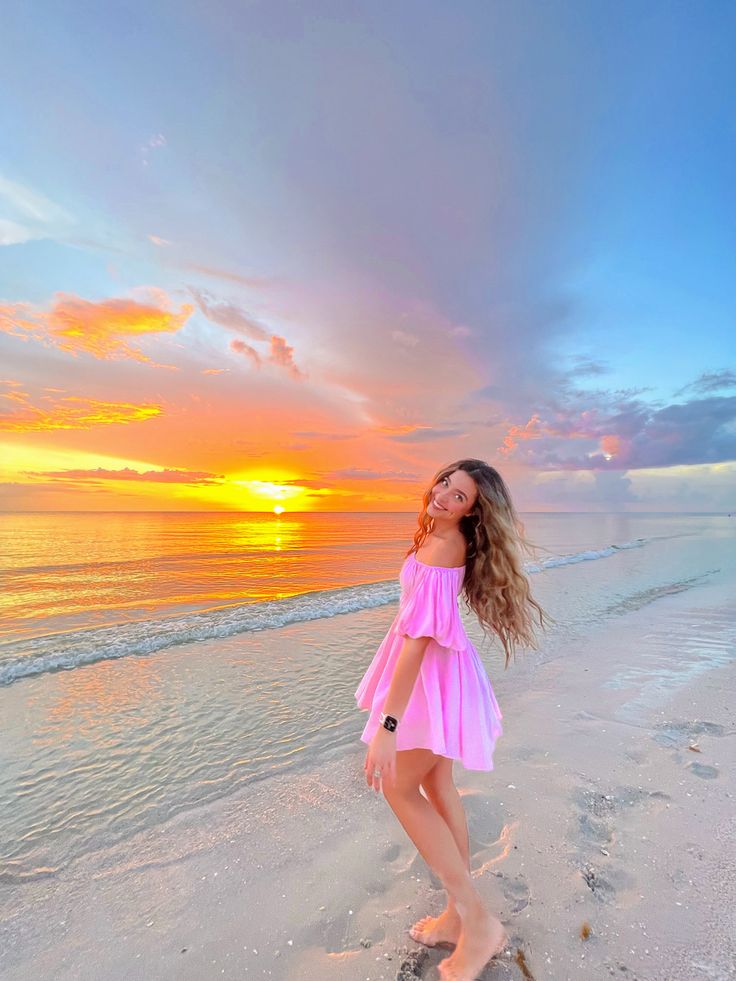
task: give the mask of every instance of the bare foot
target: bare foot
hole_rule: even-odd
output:
[[[507,935],[500,921],[485,910],[470,914],[464,923],[456,949],[451,956],[441,961],[438,967],[442,981],[474,981],[491,958],[503,949],[508,939]]]
[[[427,916],[416,923],[410,928],[409,932],[412,939],[429,947],[444,946],[455,946],[458,942],[461,931],[461,920],[457,913],[446,910],[437,917]]]

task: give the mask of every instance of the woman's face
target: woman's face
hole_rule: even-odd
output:
[[[472,511],[477,498],[477,487],[472,478],[464,470],[458,470],[447,476],[441,478],[434,486],[430,494],[430,500],[426,510],[428,514],[442,524],[448,523],[455,524],[459,523],[461,519]]]

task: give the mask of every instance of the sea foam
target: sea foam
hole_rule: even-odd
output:
[[[52,634],[21,642],[0,644],[0,685],[7,686],[22,678],[57,670],[67,670],[100,661],[132,656],[147,656],[175,646],[290,625],[378,607],[399,601],[400,589],[397,579],[374,583],[306,593],[280,600],[216,608],[198,612]],[[529,562],[524,567],[532,575],[547,569],[611,557],[620,550],[641,547],[648,543],[645,538],[631,542],[549,558],[537,563]]]

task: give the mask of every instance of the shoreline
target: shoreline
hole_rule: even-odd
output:
[[[699,981],[733,977],[734,949],[729,910],[736,906],[736,873],[730,845],[734,838],[734,660],[734,618],[727,581],[663,597],[616,620],[578,631],[563,656],[522,658],[504,679],[504,729],[491,774],[464,771],[456,762],[455,775],[468,813],[473,869],[479,891],[503,920],[511,936],[511,955],[493,960],[481,979],[523,978],[521,960],[532,977],[583,981],[611,975],[638,981]],[[55,878],[18,888],[1,921],[3,978],[108,979],[112,981],[261,977],[353,981],[393,979],[407,951],[420,951],[421,977],[434,981],[443,951],[424,951],[406,932],[413,921],[440,909],[445,897],[383,799],[367,789],[362,777],[363,747],[329,754],[307,772],[278,774],[144,831],[110,848],[83,856]],[[676,672],[686,654],[700,669],[694,686]]]

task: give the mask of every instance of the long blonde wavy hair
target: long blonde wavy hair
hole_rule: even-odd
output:
[[[417,551],[431,532],[434,520],[427,512],[432,490],[441,479],[459,470],[466,472],[477,485],[477,499],[470,513],[462,518],[459,526],[467,543],[466,567],[462,593],[467,607],[477,615],[484,633],[493,632],[501,641],[505,654],[505,668],[519,645],[536,648],[535,620],[543,629],[551,620],[531,594],[529,583],[523,568],[523,554],[533,554],[535,548],[527,538],[505,482],[493,467],[478,459],[462,459],[439,470],[423,497],[423,508],[418,519],[419,527],[407,555]]]

